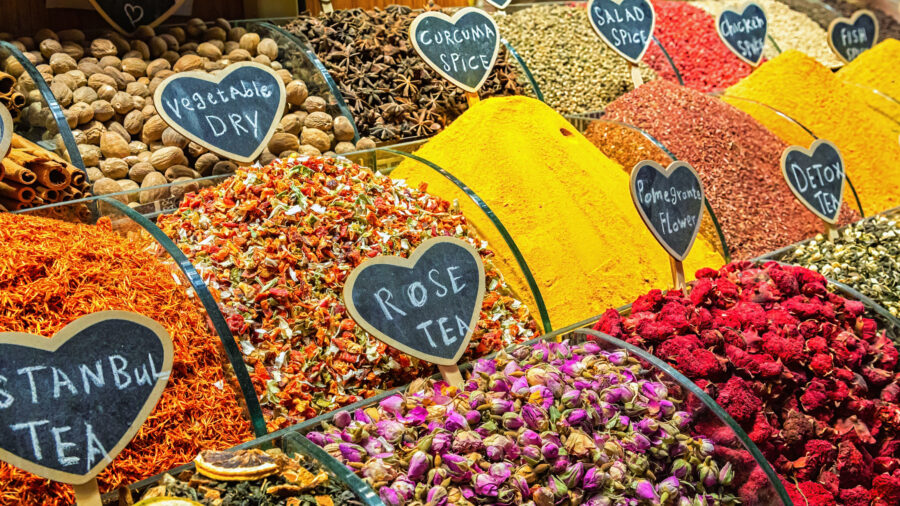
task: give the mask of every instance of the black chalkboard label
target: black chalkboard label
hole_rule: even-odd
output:
[[[72,484],[84,484],[102,471],[129,442],[156,404],[168,380],[173,360],[172,341],[163,327],[149,318],[124,311],[105,311],[80,318],[64,328],[51,339],[24,333],[0,333],[0,459],[20,468],[46,478]]]
[[[649,0],[622,0],[618,2],[614,0],[591,0],[587,5],[590,22],[597,34],[613,49],[627,60],[635,64],[639,62],[649,46],[655,25],[655,13]]]
[[[724,9],[717,17],[716,26],[718,34],[727,47],[742,60],[751,65],[757,66],[762,60],[768,25],[765,12],[758,4],[750,2],[744,5],[741,13],[731,9]]]
[[[799,146],[790,146],[782,153],[781,164],[782,172],[792,192],[806,207],[820,218],[830,224],[835,224],[840,210],[844,188],[845,168],[841,154],[834,144],[824,139],[814,141],[809,150]]]
[[[352,272],[343,290],[344,302],[354,320],[367,331],[388,344],[410,355],[440,365],[455,365],[466,349],[479,318],[485,286],[485,270],[479,254],[469,243],[453,238],[438,238],[424,241],[408,259],[390,256],[376,257],[363,263]]]
[[[160,84],[154,95],[154,104],[158,112],[168,125],[189,139],[216,153],[240,162],[248,163],[254,161],[264,149],[275,130],[283,114],[285,101],[285,87],[283,81],[270,67],[258,63],[245,62],[232,65],[214,75],[198,71],[173,74]]]
[[[877,43],[879,28],[877,19],[873,12],[863,9],[855,12],[851,18],[840,17],[833,20],[828,27],[828,42],[833,51],[843,60],[848,63],[854,59],[863,52],[871,48]]]
[[[689,253],[699,230],[704,208],[704,190],[698,174],[688,163],[680,161],[673,162],[667,169],[655,162],[647,160],[637,163],[631,173],[630,186],[632,198],[641,217],[648,228],[657,240],[672,257],[679,261],[683,261]]]
[[[457,86],[469,92],[476,93],[486,80],[498,57],[500,37],[498,28],[493,18],[480,9],[468,7],[459,10],[451,17],[438,11],[424,12],[416,17],[410,27],[410,36],[413,46],[421,57],[442,76]]]
[[[177,11],[186,0],[90,0],[91,4],[112,27],[126,35],[134,32],[141,26],[156,27]]]

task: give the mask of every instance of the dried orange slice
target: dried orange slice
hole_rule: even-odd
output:
[[[209,478],[224,481],[247,481],[256,480],[277,473],[280,467],[276,459],[259,449],[246,449],[232,452],[207,450],[202,452],[195,458],[194,462],[199,473]]]

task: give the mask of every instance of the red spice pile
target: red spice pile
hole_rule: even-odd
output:
[[[649,350],[675,367],[708,392],[746,431],[782,478],[795,504],[823,505],[846,504],[900,504],[900,376],[897,349],[884,333],[877,333],[875,321],[863,317],[864,305],[826,291],[824,277],[804,268],[768,263],[761,267],[745,262],[728,264],[720,270],[702,269],[689,293],[652,291],[633,302],[631,315],[623,317],[609,309],[594,328]],[[746,461],[746,452],[728,450],[737,447],[732,434],[710,433],[722,452]]]
[[[724,45],[716,31],[714,17],[702,9],[683,1],[652,1],[656,15],[656,25],[654,33],[669,54],[681,75],[685,85],[691,88],[705,92],[726,88],[751,73],[752,67],[741,60]],[[653,42],[648,49],[643,60],[657,72],[659,76],[667,80],[677,83],[677,79],[671,65],[657,44]]]
[[[733,258],[749,259],[805,239],[823,231],[822,222],[798,202],[785,182],[780,169],[780,157],[787,145],[749,115],[720,100],[690,89],[657,79],[613,101],[606,109],[606,118],[625,122],[643,129],[660,141],[679,159],[689,162],[699,173],[709,202],[721,226]],[[859,214],[844,203],[840,216],[840,223],[845,224],[859,219]],[[593,128],[589,127],[585,135],[599,145]]]
[[[79,317],[103,310],[121,310],[139,313],[158,321],[171,335],[174,345],[174,359],[171,377],[157,405],[131,442],[98,477],[102,493],[143,479],[191,461],[201,449],[224,449],[253,438],[250,426],[225,379],[216,345],[218,340],[206,327],[206,315],[199,304],[187,296],[184,286],[177,286],[168,266],[147,251],[150,241],[128,240],[111,231],[108,219],[95,226],[77,225],[48,219],[0,213],[0,332],[24,332],[49,337]],[[68,505],[74,502],[71,486],[49,481],[0,462],[0,505]]]

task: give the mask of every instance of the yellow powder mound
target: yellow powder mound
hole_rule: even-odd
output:
[[[869,50],[865,51],[850,63],[837,72],[838,77],[845,81],[859,86],[865,91],[864,95],[869,105],[895,120],[900,121],[900,73],[896,70],[900,68],[900,40],[888,38]]]
[[[900,125],[867,105],[860,88],[844,82],[828,69],[809,57],[797,51],[787,51],[765,63],[750,75],[726,90],[725,101],[747,112],[788,143],[809,146],[812,140],[810,135],[764,108],[747,101],[728,97],[739,97],[756,100],[775,108],[800,122],[817,136],[834,142],[839,148],[847,165],[846,172],[857,191],[866,214],[875,213],[900,205],[900,144],[898,140]]]
[[[626,171],[604,155],[560,115],[538,100],[522,97],[489,98],[470,109],[415,153],[447,170],[476,192],[498,216],[520,249],[539,286],[555,329],[598,314],[610,306],[622,305],[650,288],[670,288],[672,281],[668,257],[643,224],[630,198]],[[429,193],[458,200],[467,219],[490,244],[510,285],[529,303],[527,285],[510,250],[484,213],[454,184],[419,162],[406,160],[390,176],[405,179],[412,187],[427,182]],[[720,254],[703,238],[699,236],[684,266],[688,276],[701,267],[718,267],[724,263]]]

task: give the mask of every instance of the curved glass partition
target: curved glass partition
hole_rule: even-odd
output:
[[[138,215],[121,215],[75,223],[48,217],[47,207],[16,213],[0,213],[5,233],[0,245],[4,257],[13,267],[4,276],[4,302],[0,308],[1,331],[34,333],[36,339],[48,338],[83,316],[109,310],[128,311],[151,318],[164,326],[174,345],[174,362],[167,386],[138,433],[98,478],[103,493],[187,463],[202,449],[223,450],[266,433],[252,387],[241,364],[236,369],[228,362],[227,343],[235,344],[215,304],[194,270],[185,266],[164,244],[169,239],[150,234]],[[25,502],[48,504],[72,504],[71,487],[35,478],[4,463],[0,467],[4,490]],[[57,216],[80,216],[83,203],[63,203],[55,206]],[[241,389],[250,386],[248,398]]]

